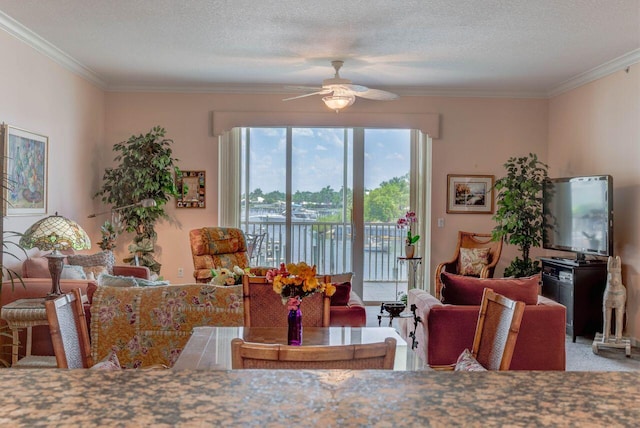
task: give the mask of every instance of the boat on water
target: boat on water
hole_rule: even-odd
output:
[[[291,217],[291,221],[296,222],[314,222],[318,220],[318,214],[314,211],[302,208],[297,208],[292,211]],[[250,221],[256,221],[268,223],[270,222],[283,223],[286,221],[286,211],[283,211],[279,214],[275,213],[271,213],[250,216]]]

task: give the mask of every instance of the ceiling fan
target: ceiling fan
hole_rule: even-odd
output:
[[[399,96],[393,93],[376,89],[371,89],[365,86],[352,84],[351,80],[340,78],[339,71],[345,61],[337,60],[330,62],[335,70],[335,74],[333,78],[323,80],[322,87],[294,86],[286,87],[289,89],[297,90],[314,91],[305,94],[284,99],[283,101],[287,101],[315,95],[325,95],[322,99],[326,106],[337,113],[342,109],[347,107],[353,104],[356,97],[361,97],[366,99],[387,101],[399,98]]]

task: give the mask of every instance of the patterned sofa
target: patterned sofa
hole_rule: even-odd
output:
[[[136,368],[158,364],[173,365],[191,335],[194,326],[243,326],[242,286],[219,286],[204,284],[175,285],[146,287],[114,287],[102,286],[90,291],[91,309],[91,319],[90,323],[92,354],[94,361],[102,361],[111,351],[115,351],[122,368]]]

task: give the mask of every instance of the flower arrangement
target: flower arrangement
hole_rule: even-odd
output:
[[[412,235],[412,224],[417,222],[417,218],[414,211],[408,211],[404,216],[398,219],[397,223],[397,227],[401,229],[407,228],[407,235],[405,241],[406,245],[412,245],[416,243],[420,239],[420,235]]]
[[[287,304],[289,310],[295,310],[300,305],[302,298],[318,292],[325,292],[326,296],[331,296],[335,293],[336,288],[333,284],[320,282],[317,277],[315,265],[309,266],[304,262],[300,262],[296,264],[287,264],[281,263],[280,268],[267,271],[266,276],[267,280],[273,283],[273,290],[281,296],[283,304]]]
[[[237,266],[234,266],[233,269],[223,268],[212,268],[211,270],[212,278],[210,283],[214,285],[223,285],[225,286],[238,285],[242,283],[242,277],[245,275],[251,275],[248,268],[243,269]]]

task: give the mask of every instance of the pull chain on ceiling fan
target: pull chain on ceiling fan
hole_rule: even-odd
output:
[[[337,113],[341,110],[351,105],[355,102],[356,97],[374,100],[386,101],[398,99],[398,95],[386,91],[375,89],[371,89],[365,86],[352,84],[351,80],[340,78],[339,71],[345,62],[338,60],[334,60],[331,63],[335,70],[334,77],[323,81],[322,87],[292,86],[286,87],[289,89],[306,91],[311,90],[312,92],[297,96],[284,99],[282,101],[288,101],[314,95],[325,95],[322,99],[326,106]]]

